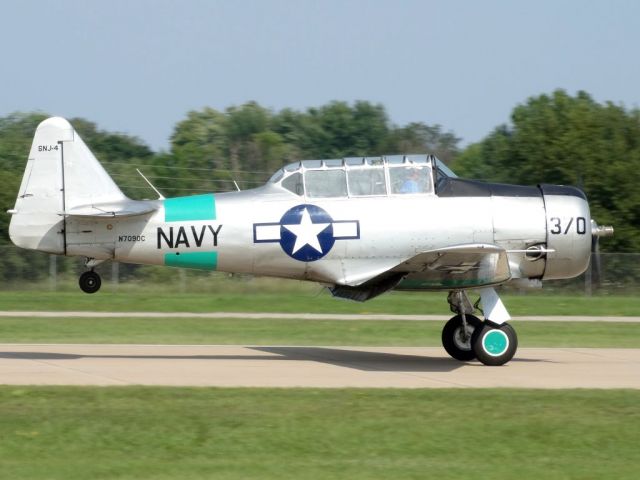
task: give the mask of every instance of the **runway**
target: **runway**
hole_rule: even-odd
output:
[[[0,384],[19,385],[87,385],[106,386],[129,385],[247,387],[309,387],[332,388],[348,387],[399,388],[490,388],[501,387],[553,389],[562,388],[621,388],[640,389],[640,349],[540,348],[520,348],[511,363],[501,367],[486,367],[477,362],[463,363],[450,359],[442,348],[398,347],[248,346],[108,345],[0,344]]]

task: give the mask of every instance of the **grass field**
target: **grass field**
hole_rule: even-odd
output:
[[[116,319],[78,318],[0,318],[0,341],[4,343],[124,343],[203,344],[355,345],[439,346],[442,322],[382,321],[279,320],[164,318],[120,318]],[[449,314],[445,293],[392,292],[365,303],[352,302],[333,299],[323,290],[301,283],[287,283],[275,280],[281,285],[240,282],[220,282],[220,293],[157,293],[150,287],[117,292],[102,291],[94,295],[72,292],[0,291],[0,310],[102,311],[215,312],[283,312],[409,314]],[[521,347],[613,347],[640,348],[640,324],[565,323],[561,322],[537,323],[515,322]],[[640,315],[640,297],[532,295],[512,295],[504,295],[505,304],[513,315]]]
[[[398,390],[228,389],[0,387],[0,477],[8,479],[205,479],[323,479],[330,478],[369,479],[480,478],[503,479],[637,479],[640,460],[637,438],[640,428],[639,391]]]
[[[28,291],[0,291],[0,310],[57,310],[102,311],[217,312],[282,312],[349,313],[448,314],[447,293],[419,292],[392,292],[363,303],[335,299],[318,287],[305,286],[280,292],[242,286],[232,289],[225,287],[225,291],[208,293],[177,293],[157,292],[153,288],[124,290],[116,292],[105,290],[93,295],[84,294],[80,291],[66,292]],[[537,293],[528,295],[506,294],[502,298],[510,313],[515,316],[532,315],[591,315],[640,316],[640,296],[592,296],[544,295]]]
[[[0,386],[0,479],[179,479],[372,479],[477,478],[506,479],[636,479],[640,468],[640,451],[637,446],[640,423],[640,391],[606,390],[535,391],[529,390],[242,389],[119,387],[110,388]],[[1,343],[119,343],[439,346],[442,322],[214,319],[174,318],[5,318],[0,318]],[[76,292],[0,292],[0,310],[177,311],[195,312],[226,311],[354,313],[447,314],[446,293],[393,293],[364,304],[338,301],[307,287],[280,292],[276,290],[229,289],[212,293],[157,293],[148,288],[86,295]],[[517,322],[521,347],[640,347],[640,323]],[[512,315],[640,315],[640,299],[632,297],[588,297],[535,295],[505,295],[504,300]]]
[[[0,318],[0,343],[129,343],[152,344],[235,344],[258,345],[337,345],[360,346],[440,346],[440,333],[445,322],[419,321],[331,321],[325,320],[261,319],[127,318]],[[514,322],[522,347],[589,347],[640,348],[640,323],[550,322]]]

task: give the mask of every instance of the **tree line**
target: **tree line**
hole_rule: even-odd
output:
[[[69,119],[84,140],[127,195],[133,198],[154,198],[153,192],[135,170],[139,168],[166,197],[235,189],[234,181],[244,189],[261,184],[282,165],[296,160],[408,153],[434,153],[461,176],[491,181],[526,184],[549,183],[578,185],[589,197],[593,215],[600,223],[615,224],[616,236],[602,243],[603,250],[640,252],[640,240],[637,235],[640,224],[640,113],[609,102],[599,103],[583,91],[572,96],[559,89],[551,94],[534,97],[515,107],[508,124],[497,126],[483,141],[460,148],[461,139],[441,126],[418,122],[401,126],[393,125],[383,105],[362,101],[352,103],[336,102],[303,111],[288,109],[273,111],[252,102],[219,111],[208,107],[190,112],[175,126],[168,151],[155,152],[135,137],[101,130],[93,122],[81,118]],[[5,211],[13,207],[35,128],[47,115],[40,113],[16,113],[0,119],[0,205]],[[8,244],[8,214],[0,217],[0,244]]]

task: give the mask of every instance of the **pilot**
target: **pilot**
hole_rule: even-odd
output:
[[[400,193],[423,193],[419,182],[420,178],[419,170],[415,168],[411,168],[413,169],[409,169],[409,173],[400,188]]]

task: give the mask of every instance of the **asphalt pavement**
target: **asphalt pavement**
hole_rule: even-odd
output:
[[[0,384],[21,385],[139,385],[247,387],[316,387],[327,388],[350,387],[397,388],[491,388],[502,387],[551,389],[564,388],[621,388],[640,389],[640,349],[564,348],[520,348],[512,362],[500,367],[488,367],[476,362],[463,363],[449,358],[442,348],[398,347],[257,346],[111,345],[0,344]]]

